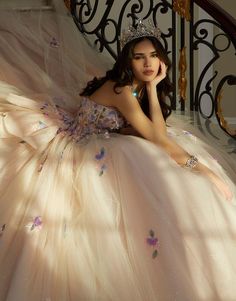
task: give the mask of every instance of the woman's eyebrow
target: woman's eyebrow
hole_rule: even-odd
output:
[[[145,53],[143,53],[135,52],[134,55],[145,55]],[[148,54],[156,54],[157,52],[158,51],[153,51]]]

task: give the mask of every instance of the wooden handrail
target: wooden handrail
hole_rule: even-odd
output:
[[[232,41],[236,49],[236,19],[227,12],[220,6],[215,2],[212,0],[194,0],[194,1],[197,5],[203,9],[219,23],[224,31],[224,32],[228,34]]]

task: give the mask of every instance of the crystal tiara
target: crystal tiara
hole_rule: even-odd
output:
[[[144,24],[142,19],[139,19],[136,26],[129,25],[128,29],[122,31],[122,35],[120,40],[121,48],[122,48],[129,42],[135,39],[148,36],[157,38],[159,40],[161,37],[161,30],[152,23],[150,19],[148,23],[149,24]]]

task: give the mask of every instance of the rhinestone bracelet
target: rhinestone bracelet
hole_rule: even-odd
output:
[[[198,159],[197,157],[192,155],[193,156],[190,156],[184,165],[185,168],[187,168],[191,169],[195,168],[198,163]]]

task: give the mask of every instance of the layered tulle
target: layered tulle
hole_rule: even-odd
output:
[[[160,148],[141,138],[111,133],[107,135],[95,133],[82,141],[77,141],[67,132],[61,131],[62,121],[55,106],[60,105],[71,118],[76,115],[81,99],[77,96],[85,84],[94,75],[103,74],[107,63],[89,47],[77,30],[61,1],[53,1],[55,11],[22,13],[0,10],[0,64],[0,209],[0,301],[7,301],[151,301],[217,301],[234,301],[236,294],[236,242],[236,225],[235,188],[236,176],[232,161],[200,140],[185,125],[168,127],[169,137],[177,142],[190,153],[195,155],[228,183],[235,196],[231,202],[225,200],[205,177],[181,168]],[[51,106],[50,114],[44,111],[45,102]]]
[[[141,138],[116,134],[90,136],[84,143],[75,141],[68,135],[58,131],[61,122],[56,115],[47,116],[41,111],[42,103],[16,93],[12,87],[2,84],[1,112],[1,127],[0,134],[1,146],[0,224],[1,228],[0,245],[0,263],[1,267],[0,300],[9,301],[41,300],[50,301],[88,301],[173,300],[183,301],[196,300],[207,301],[225,300],[230,301],[235,299],[236,262],[235,255],[236,216],[235,195],[231,202],[225,200],[206,178],[197,173],[193,173],[180,167],[160,148]],[[216,158],[209,154],[200,140],[191,133],[170,127],[168,130],[170,138],[175,140],[189,152],[198,156],[200,160],[212,169],[228,183],[235,194],[235,186]]]

